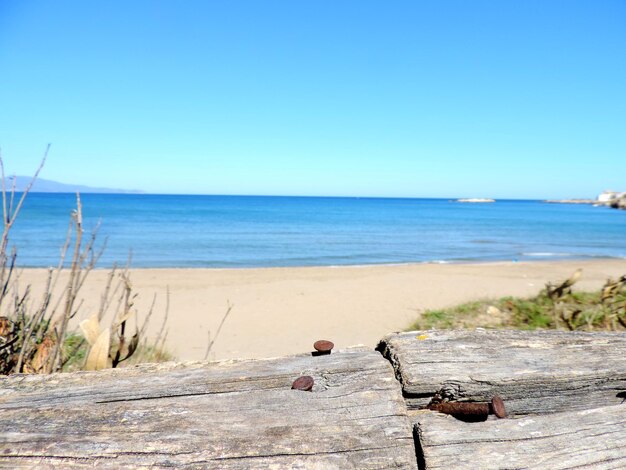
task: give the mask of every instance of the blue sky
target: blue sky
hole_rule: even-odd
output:
[[[53,145],[42,177],[69,183],[136,189],[164,193],[320,195],[357,196],[537,198],[592,196],[605,189],[626,189],[626,1],[392,1],[108,1],[104,2],[0,0],[0,144],[7,169],[14,174],[31,174],[49,141]]]

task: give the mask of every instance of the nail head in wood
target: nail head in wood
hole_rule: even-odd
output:
[[[292,389],[304,391],[311,391],[314,384],[314,379],[310,376],[301,376],[293,382],[292,387]]]
[[[326,340],[320,340],[315,342],[313,346],[316,351],[321,354],[330,354],[332,349],[334,348],[334,343],[330,341]]]
[[[507,414],[505,406],[503,399],[499,396],[495,395],[492,399],[491,403],[491,407],[493,414],[499,418],[506,418]]]

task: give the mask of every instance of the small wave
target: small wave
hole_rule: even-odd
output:
[[[531,252],[529,253],[523,253],[519,254],[522,256],[535,257],[564,257],[575,256],[574,254],[570,253],[565,253],[543,252]]]
[[[527,253],[520,253],[519,256],[524,257],[533,258],[531,257],[540,258],[557,258],[564,259],[568,258],[575,259],[626,259],[626,256],[622,254],[613,255],[601,254],[570,253],[540,252],[531,252]]]

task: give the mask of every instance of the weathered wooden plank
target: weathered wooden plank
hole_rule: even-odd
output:
[[[496,394],[503,396],[510,416],[585,409],[620,403],[626,390],[626,335],[619,333],[594,333],[550,331],[478,330],[421,331],[390,335],[384,338],[378,348],[390,360],[402,385],[409,409],[424,407],[436,392],[442,392],[443,396],[453,400],[486,401]]]
[[[450,416],[430,411],[417,411],[413,417],[419,441],[419,453],[426,469],[549,469],[554,470],[580,468],[612,469],[626,468],[626,405],[616,405],[587,410],[557,413],[539,416],[529,416],[524,418],[499,420],[493,417],[482,423],[465,423]]]
[[[11,468],[45,465],[56,467],[182,466],[213,468],[417,468],[412,430],[398,383],[388,362],[375,351],[350,350],[326,356],[301,356],[255,361],[189,364],[184,366],[152,365],[117,371],[0,378],[0,466]],[[290,390],[293,380],[302,375],[310,375],[316,380],[312,392]]]

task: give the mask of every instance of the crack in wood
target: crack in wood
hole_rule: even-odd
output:
[[[307,457],[321,455],[348,454],[353,453],[377,451],[378,450],[386,450],[390,447],[385,446],[383,447],[373,447],[349,449],[343,449],[328,451],[320,451],[305,453],[300,452],[292,453],[283,453],[261,454],[246,456],[238,456],[218,457],[212,460],[218,461],[231,460],[254,459],[280,457]]]

